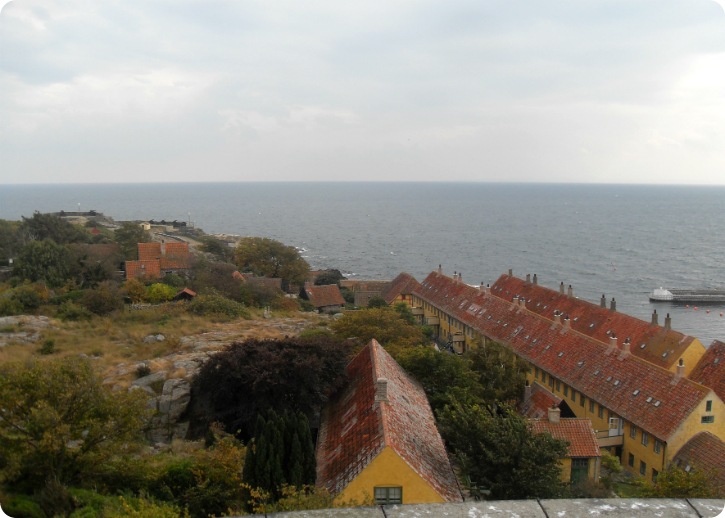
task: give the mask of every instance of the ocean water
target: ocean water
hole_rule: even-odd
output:
[[[725,187],[448,183],[204,183],[194,184],[0,185],[0,219],[15,219],[41,212],[95,209],[118,220],[159,219],[189,221],[206,232],[266,236],[298,247],[313,268],[337,268],[355,279],[390,279],[404,270],[421,280],[441,263],[445,273],[461,272],[466,283],[491,283],[511,268],[517,277],[536,273],[540,284],[557,289],[560,282],[573,286],[575,296],[598,303],[602,294],[616,300],[618,310],[648,320],[656,307],[662,323],[665,313],[671,313],[673,328],[701,339],[706,346],[714,339],[725,340],[725,304],[695,308],[666,303],[650,304],[647,295],[653,288],[725,288]]]

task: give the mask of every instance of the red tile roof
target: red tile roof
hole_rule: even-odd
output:
[[[161,243],[155,242],[150,242],[146,243],[138,243],[138,257],[139,261],[158,260],[161,256]]]
[[[408,295],[412,293],[419,283],[414,277],[407,273],[403,272],[390,282],[383,290],[381,295],[389,305],[401,294]]]
[[[540,418],[548,416],[548,409],[554,407],[559,407],[562,400],[546,389],[541,384],[534,382],[531,386],[531,396],[526,400],[522,402],[519,409],[521,414],[530,418]]]
[[[320,308],[334,306],[344,306],[345,301],[340,292],[339,288],[336,284],[326,285],[314,285],[306,283],[304,288],[308,299],[315,308]]]
[[[717,395],[725,402],[725,343],[718,341],[713,342],[698,362],[689,377],[693,380],[714,390]]]
[[[172,243],[165,243],[161,248],[162,254],[159,259],[160,261],[160,266],[162,270],[181,269],[189,268],[189,247],[188,243],[170,242]]]
[[[421,284],[414,294],[482,334],[509,347],[520,357],[540,368],[665,442],[711,390],[686,378],[677,378],[675,374],[618,349],[607,354],[608,346],[579,332],[564,327],[530,310],[474,288],[433,271]]]
[[[514,296],[525,297],[527,309],[552,320],[555,310],[570,316],[571,327],[577,331],[606,343],[613,332],[621,340],[630,338],[632,346],[632,353],[655,364],[669,369],[675,365],[678,359],[695,338],[683,334],[636,318],[562,293],[509,275],[502,275],[491,288],[491,293],[508,301],[512,300]]]
[[[445,500],[451,502],[461,502],[461,494],[442,441],[437,431],[433,415],[422,387],[409,377],[388,353],[374,339],[348,364],[347,371],[350,380],[347,386],[336,395],[323,410],[317,448],[317,483],[336,496],[358,475],[362,472],[385,447],[389,447],[403,460]],[[382,378],[387,380],[387,401],[376,401],[376,381]]]
[[[692,437],[687,443],[685,443],[675,455],[673,459],[676,464],[683,469],[687,469],[687,465],[696,470],[710,471],[714,479],[720,490],[721,497],[725,495],[725,444],[717,437],[709,432],[700,432]]]
[[[126,279],[141,278],[159,278],[161,274],[158,260],[146,260],[142,261],[125,261],[126,275]]]
[[[556,423],[551,422],[547,419],[534,419],[530,421],[531,428],[536,433],[542,433],[547,432],[557,439],[562,439],[569,442],[567,457],[600,457],[601,453],[598,444],[592,425],[591,420],[587,418],[565,418],[561,419]]]

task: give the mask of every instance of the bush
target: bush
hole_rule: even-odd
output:
[[[22,304],[16,300],[10,297],[6,296],[2,296],[0,299],[0,316],[8,316],[22,314],[23,310]]]
[[[10,517],[17,518],[45,518],[46,516],[38,503],[29,497],[19,495],[2,500],[3,510]]]
[[[40,349],[37,351],[42,355],[48,355],[52,354],[56,352],[55,348],[55,344],[54,340],[50,339],[46,339]]]
[[[47,303],[49,296],[48,288],[41,284],[22,284],[13,290],[11,297],[22,305],[24,310],[31,310],[39,308],[42,304]]]
[[[123,307],[123,301],[118,289],[113,283],[107,281],[100,284],[94,289],[86,291],[80,303],[88,310],[98,315],[106,315],[114,311]]]
[[[155,283],[146,288],[145,300],[150,303],[160,303],[170,301],[174,297],[178,290],[166,284],[160,283]]]
[[[190,302],[188,306],[188,311],[194,314],[203,316],[212,315],[220,315],[235,318],[250,318],[250,314],[244,305],[226,298],[217,294],[209,294],[207,295],[199,295]]]
[[[63,303],[62,303],[57,312],[56,316],[63,321],[72,321],[87,320],[92,318],[92,313],[84,307],[69,300]]]
[[[283,296],[278,296],[271,302],[270,307],[271,309],[281,311],[299,311],[300,307],[297,299],[294,299]]]

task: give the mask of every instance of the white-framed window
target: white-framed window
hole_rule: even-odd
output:
[[[647,433],[643,431],[642,434],[641,441],[642,445],[647,446],[648,444],[648,435]]]
[[[388,486],[384,487],[374,487],[374,497],[376,505],[402,504],[402,487],[398,486]]]

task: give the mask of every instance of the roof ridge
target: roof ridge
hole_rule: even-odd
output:
[[[384,401],[379,401],[376,399],[373,408],[380,414],[380,424],[382,431],[383,444],[386,446],[392,446],[390,425],[388,412]],[[372,338],[368,346],[370,347],[371,354],[372,374],[372,382],[376,392],[377,392],[377,381],[381,378],[379,370],[380,366],[380,355],[377,347],[383,348],[375,338]]]

